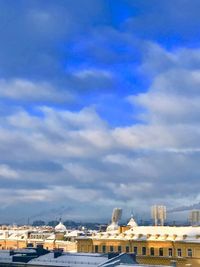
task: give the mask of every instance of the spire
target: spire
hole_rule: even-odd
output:
[[[127,225],[131,227],[135,227],[138,226],[138,225],[134,219],[133,213],[133,209],[131,212],[131,217]]]

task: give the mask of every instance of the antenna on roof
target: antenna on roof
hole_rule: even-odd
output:
[[[133,218],[134,217],[133,210],[132,208],[131,210],[131,218]]]

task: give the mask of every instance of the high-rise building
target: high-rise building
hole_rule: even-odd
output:
[[[163,226],[166,219],[166,206],[160,205],[155,205],[151,207],[151,215],[154,222],[155,227],[156,226],[159,225]]]
[[[189,220],[191,224],[191,225],[195,226],[200,225],[200,210],[192,210],[189,215]]]

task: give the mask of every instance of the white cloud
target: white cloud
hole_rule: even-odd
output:
[[[52,85],[46,82],[35,82],[23,79],[12,79],[10,80],[0,79],[0,97],[8,98],[17,100],[39,102],[43,101],[48,102],[57,102],[61,103],[63,102],[70,101],[74,98],[73,97],[69,92],[62,90],[59,91],[55,89]]]
[[[107,78],[109,79],[113,77],[112,73],[106,70],[96,69],[84,69],[77,71],[73,73],[74,76],[81,79],[94,78]]]
[[[145,122],[124,127],[111,127],[99,116],[94,107],[86,107],[78,111],[70,111],[66,108],[62,110],[47,106],[37,107],[40,112],[40,116],[35,115],[21,108],[13,114],[7,115],[1,115],[0,140],[0,159],[1,165],[0,172],[4,173],[4,177],[18,178],[21,183],[14,196],[6,183],[3,189],[7,194],[7,199],[15,201],[24,202],[28,201],[36,203],[41,201],[59,203],[73,202],[77,206],[83,202],[95,211],[95,205],[109,205],[109,210],[112,206],[119,204],[130,209],[138,210],[141,205],[149,205],[162,200],[162,203],[174,206],[182,201],[187,204],[198,197],[200,145],[200,127],[199,120],[200,116],[199,72],[192,64],[195,55],[189,57],[189,51],[168,52],[162,49],[162,59],[159,66],[159,71],[156,76],[156,69],[158,65],[147,57],[146,68],[153,65],[155,69],[151,86],[147,92],[128,97],[131,104],[144,107],[143,112],[139,115]],[[29,169],[31,162],[52,162],[60,167],[53,173],[48,164],[46,169],[36,171]],[[25,86],[22,86],[21,94],[26,97]],[[186,62],[184,71],[179,61]],[[31,84],[30,94],[36,88]],[[16,87],[10,91],[15,96]],[[4,197],[3,192],[0,200]],[[174,184],[178,184],[178,189]]]
[[[1,164],[0,167],[0,177],[5,178],[15,179],[19,177],[18,173],[14,170],[13,170],[8,166],[4,164]]]
[[[123,128],[111,129],[99,119],[98,134],[106,137],[97,140],[97,138],[90,119],[85,120],[82,112],[67,113],[51,109],[50,113],[44,109],[43,116],[37,118],[29,113],[21,112],[8,116],[4,123],[4,129],[0,129],[0,160],[7,160],[12,167],[8,168],[16,171],[15,163],[22,162],[24,169],[17,172],[23,188],[15,188],[15,196],[10,189],[5,189],[5,194],[1,194],[0,200],[8,203],[11,207],[15,203],[36,203],[41,202],[58,203],[63,202],[67,205],[68,201],[73,202],[77,205],[84,202],[86,206],[90,206],[91,201],[97,205],[109,203],[108,209],[112,209],[113,205],[119,204],[129,209],[133,208],[137,210],[138,203],[145,205],[144,197],[147,205],[162,198],[167,204],[169,193],[173,196],[174,200],[186,197],[183,189],[185,185],[182,175],[191,174],[194,178],[199,175],[197,168],[198,159],[188,161],[189,153],[184,153],[184,157],[180,157],[180,151],[167,151],[166,139],[163,135],[165,131],[161,132],[152,126],[133,126],[129,128]],[[30,170],[26,162],[38,162],[45,159],[52,161],[63,166],[63,170],[52,173],[48,168],[37,172]],[[89,109],[86,116],[93,118],[95,123],[97,115],[93,115],[94,110]],[[174,188],[174,181],[180,182],[179,196]],[[12,154],[5,154],[13,147],[15,148]],[[194,194],[192,186],[187,195]],[[131,200],[137,197],[137,205]],[[134,143],[129,142],[133,135]],[[70,115],[75,118],[74,125]],[[36,189],[31,188],[36,182]],[[190,173],[190,167],[194,170]],[[160,190],[156,191],[158,185]],[[3,200],[6,193],[7,197]]]

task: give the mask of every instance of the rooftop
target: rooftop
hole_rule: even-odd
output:
[[[66,266],[71,267],[84,267],[88,266],[93,267],[118,267],[116,266],[125,267],[135,266],[139,267],[143,266],[144,267],[152,267],[156,265],[143,265],[137,264],[137,263],[134,259],[134,257],[128,254],[124,253],[118,254],[120,255],[115,255],[111,258],[108,257],[108,254],[80,253],[63,253],[59,256],[55,258],[54,252],[50,252],[50,253],[40,256],[31,260],[27,263],[27,266],[31,265],[38,266],[52,266],[56,267],[57,266],[62,267]],[[9,251],[0,251],[0,263],[5,263],[12,262],[12,256],[11,256]],[[20,251],[18,252],[24,252],[22,251],[18,250]]]

